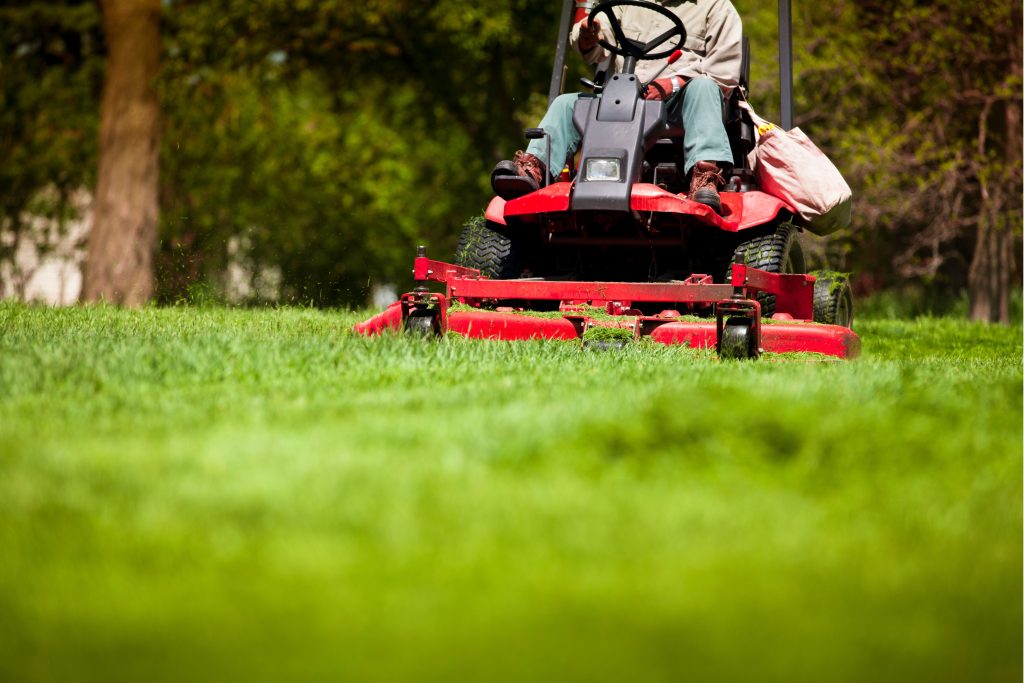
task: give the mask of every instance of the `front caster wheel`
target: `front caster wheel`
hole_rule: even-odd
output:
[[[437,316],[433,311],[427,310],[423,311],[417,310],[412,310],[409,314],[405,321],[405,331],[412,336],[421,337],[439,337],[441,332]]]
[[[718,354],[720,358],[727,359],[742,360],[756,358],[758,353],[751,319],[738,317],[731,317],[726,320],[719,339]]]

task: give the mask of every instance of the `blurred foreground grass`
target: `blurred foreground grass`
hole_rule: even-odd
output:
[[[1020,681],[1022,632],[1021,453],[1021,331],[939,319],[859,323],[866,356],[853,363],[725,363],[685,349],[637,348],[597,355],[563,343],[426,342],[401,338],[361,339],[346,332],[358,315],[307,311],[46,309],[4,304],[0,306],[0,680],[121,681],[331,680],[646,681]]]

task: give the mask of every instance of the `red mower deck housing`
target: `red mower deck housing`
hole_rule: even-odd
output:
[[[730,284],[714,284],[710,276],[694,275],[684,281],[663,283],[554,281],[546,280],[494,280],[481,276],[480,271],[426,258],[423,248],[414,263],[414,277],[420,285],[381,313],[355,326],[356,333],[368,335],[405,330],[440,336],[452,331],[465,337],[496,340],[583,339],[589,329],[596,327],[621,328],[634,338],[648,337],[655,342],[716,349],[721,357],[754,359],[762,353],[813,353],[848,360],[860,354],[860,339],[850,328],[812,323],[814,276],[771,273],[735,263]],[[776,314],[762,322],[757,293],[775,294]],[[704,322],[694,321],[677,309],[714,308],[714,317]],[[543,304],[561,315],[541,317],[528,313]],[[636,307],[650,308],[651,303],[666,307],[655,315],[645,315]],[[427,282],[444,283],[445,293],[428,291]],[[449,310],[454,301],[463,305],[457,311]]]

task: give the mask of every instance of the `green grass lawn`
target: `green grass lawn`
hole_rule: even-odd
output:
[[[105,308],[54,310],[0,304],[0,681],[200,681],[1020,681],[1022,631],[1022,331],[945,319],[859,322],[865,355],[854,363],[725,362],[685,349],[634,347],[618,353],[589,353],[567,343],[499,343],[356,337],[347,332],[356,314],[292,310],[152,309],[134,313]]]

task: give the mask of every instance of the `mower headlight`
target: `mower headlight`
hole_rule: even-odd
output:
[[[586,181],[607,181],[618,182],[622,180],[621,167],[621,160],[616,158],[591,158],[586,161],[584,177]]]

